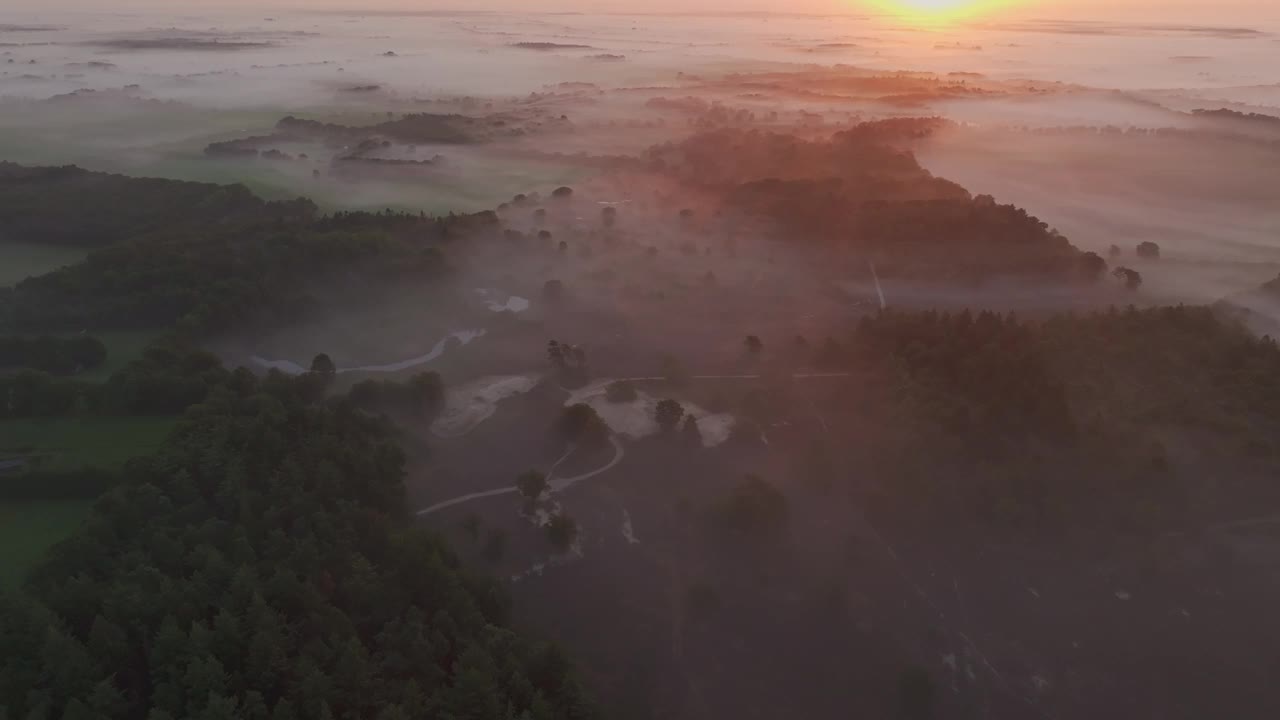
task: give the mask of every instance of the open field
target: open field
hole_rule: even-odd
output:
[[[31,243],[5,241],[0,243],[0,287],[7,287],[15,285],[28,277],[40,275],[81,260],[87,253],[81,249],[51,246]]]
[[[88,515],[93,501],[88,499],[61,500],[0,501],[0,588],[10,588],[18,584],[27,570],[40,559],[48,548],[70,535]]]
[[[131,458],[148,454],[160,444],[175,422],[173,417],[91,417],[87,418],[35,418],[0,421],[0,457],[15,456],[31,457],[33,469],[50,472],[69,471],[89,467],[108,469],[118,468]]]

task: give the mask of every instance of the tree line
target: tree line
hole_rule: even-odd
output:
[[[0,715],[26,717],[167,719],[172,718],[473,718],[483,720],[595,718],[563,654],[552,646],[528,641],[505,627],[508,600],[493,582],[468,574],[441,540],[410,524],[403,483],[404,461],[388,421],[362,411],[348,398],[314,399],[306,381],[273,373],[264,378],[223,370],[155,457],[132,461],[125,482],[100,499],[82,530],[53,550],[20,591],[0,595]]]
[[[71,375],[99,367],[107,358],[107,348],[99,339],[86,335],[70,337],[0,335],[0,369],[11,368],[22,368],[40,371],[55,375]]]

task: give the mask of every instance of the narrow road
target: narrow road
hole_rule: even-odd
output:
[[[567,478],[548,477],[548,496],[562,492],[577,484],[593,478],[610,470],[620,463],[625,456],[625,448],[616,436],[610,435],[610,441],[614,449],[614,456],[607,464],[590,472]],[[477,500],[511,494],[519,492],[515,485],[491,490],[467,494],[440,502],[416,512],[416,516],[425,516],[447,508]],[[577,447],[572,445],[567,452],[552,466],[552,470],[566,459]]]
[[[608,471],[620,463],[625,456],[625,451],[624,447],[614,434],[609,438],[615,452],[613,458],[605,465],[593,471],[570,478],[550,478],[548,482],[549,488],[549,493],[553,494],[564,491],[576,484],[590,479]]]
[[[492,490],[468,494],[444,501],[420,510],[415,513],[419,516],[424,516],[446,508],[472,501],[490,497],[494,497],[518,492],[517,487],[511,486]]]

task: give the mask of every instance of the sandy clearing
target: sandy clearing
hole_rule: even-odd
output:
[[[486,299],[486,307],[493,312],[504,312],[521,313],[526,311],[532,306],[528,299],[518,296],[506,294],[494,289],[482,288],[477,288],[475,292]],[[504,296],[508,299],[500,303],[496,298]]]
[[[637,391],[637,399],[631,402],[621,403],[610,402],[606,396],[606,389],[616,379],[604,379],[570,392],[566,405],[585,404],[593,408],[613,432],[635,440],[659,433],[659,428],[655,419],[656,408],[661,399],[643,391]],[[714,414],[692,403],[681,402],[687,414],[697,419],[704,447],[714,447],[728,440],[735,418],[730,414]]]
[[[457,437],[469,433],[495,413],[500,402],[505,399],[526,393],[536,387],[540,379],[539,375],[528,374],[522,375],[488,376],[446,390],[446,408],[430,427],[433,433],[441,437]]]

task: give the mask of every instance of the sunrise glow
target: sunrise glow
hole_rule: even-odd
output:
[[[942,21],[968,17],[989,12],[1006,3],[999,0],[876,0],[875,4],[887,13],[921,21]]]

